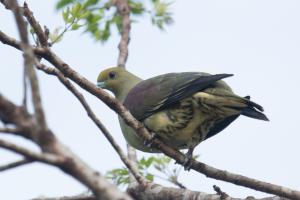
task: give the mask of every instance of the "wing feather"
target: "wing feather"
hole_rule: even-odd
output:
[[[158,76],[145,80],[136,85],[128,94],[124,102],[125,107],[127,107],[134,117],[141,121],[145,119],[155,113],[165,109],[179,101],[187,97],[192,95],[197,92],[205,89],[215,84],[220,84],[220,80],[234,75],[230,74],[220,74],[212,75],[205,73],[185,72],[183,73],[171,73]]]

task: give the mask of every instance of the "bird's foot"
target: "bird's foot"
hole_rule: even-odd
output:
[[[145,140],[144,143],[144,145],[150,148],[151,148],[151,147],[153,143],[154,139],[158,138],[157,137],[156,133],[152,132],[150,132],[151,134],[151,138],[149,140]]]
[[[184,167],[184,170],[189,171],[191,169],[193,157],[193,152],[194,148],[192,147],[191,146],[188,150],[188,151],[185,155],[185,159],[183,163],[182,162],[182,166]],[[175,163],[176,164],[178,164],[177,160]]]
[[[190,150],[184,155],[186,156],[185,159],[184,163],[182,164],[184,168],[184,170],[189,171],[191,169],[193,157],[193,153],[191,152],[190,154]]]

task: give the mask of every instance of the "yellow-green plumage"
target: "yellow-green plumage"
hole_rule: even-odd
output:
[[[240,97],[234,94],[231,89],[222,79],[231,76],[227,74],[212,75],[205,73],[194,73],[190,72],[165,74],[144,81],[119,66],[107,69],[100,73],[97,80],[100,87],[107,89],[113,92],[118,100],[122,102],[136,118],[144,123],[146,128],[151,132],[155,133],[164,143],[177,149],[184,149],[188,148],[192,151],[194,147],[204,140],[216,134],[225,128],[240,115],[245,115],[256,119],[267,120],[266,116],[261,111],[263,110],[261,106],[249,100],[249,97]],[[120,125],[124,136],[128,143],[137,149],[147,152],[160,152],[157,150],[149,147],[145,145],[141,138],[139,138],[132,128],[128,127],[119,116]]]

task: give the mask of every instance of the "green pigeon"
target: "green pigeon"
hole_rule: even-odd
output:
[[[110,90],[115,96],[131,113],[136,119],[144,123],[146,128],[164,143],[176,149],[188,149],[187,158],[191,159],[194,148],[201,142],[215,135],[224,129],[238,117],[242,115],[256,119],[269,121],[263,113],[263,107],[251,101],[249,96],[243,97],[234,94],[232,90],[222,79],[232,76],[232,74],[219,74],[213,75],[201,72],[193,72],[171,73],[161,75],[145,80],[143,80],[122,67],[113,67],[105,70],[100,73],[97,80],[97,86],[104,89]],[[123,135],[128,143],[135,148],[142,151],[154,153],[160,151],[146,144],[135,132],[131,127],[127,126],[120,116],[119,120]]]

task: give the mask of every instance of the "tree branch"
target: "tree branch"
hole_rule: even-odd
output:
[[[186,189],[181,189],[168,187],[164,187],[160,185],[156,184],[151,184],[146,187],[136,184],[132,184],[128,189],[129,194],[132,195],[135,199],[142,200],[183,200],[181,199],[188,200],[219,200],[223,198],[218,194],[209,194],[207,193],[194,191]],[[42,198],[44,197],[32,199],[33,200],[95,200],[95,197],[91,195],[79,195],[77,196],[62,197],[50,198]],[[259,198],[250,197],[242,198],[235,198],[228,196],[224,199],[229,200],[290,200],[285,198],[276,196],[271,197]]]
[[[63,163],[64,161],[65,160],[60,157],[56,156],[52,154],[46,153],[37,153],[25,148],[7,141],[0,139],[0,147],[9,150],[13,152],[21,155],[31,160],[34,160],[50,164],[55,165],[59,165]]]
[[[0,133],[7,133],[15,135],[20,135],[21,134],[21,130],[17,128],[11,128],[3,127],[5,128],[0,128]]]
[[[46,130],[47,126],[44,113],[42,106],[39,87],[37,76],[35,72],[34,65],[35,58],[31,45],[29,44],[27,28],[21,12],[21,10],[16,0],[10,0],[8,3],[9,8],[13,13],[14,14],[18,29],[21,40],[21,44],[24,54],[24,63],[26,71],[26,73],[29,79],[30,83],[33,103],[37,124],[41,129]]]
[[[11,169],[21,166],[32,163],[33,162],[35,161],[27,159],[24,159],[14,162],[6,164],[7,165],[0,166],[0,172]]]
[[[130,16],[130,8],[128,4],[128,0],[115,0],[115,6],[117,7],[117,11],[120,16],[121,16],[122,20],[121,36],[121,40],[118,47],[119,49],[118,63],[116,64],[121,67],[125,67],[126,62],[128,57],[128,46],[130,39],[130,31],[131,27]]]
[[[93,196],[89,195],[75,195],[77,196],[72,196],[56,197],[49,198],[47,197],[40,197],[32,199],[30,200],[95,200],[97,199]]]
[[[48,45],[48,36],[45,32],[49,31],[47,29],[44,31],[41,26],[38,22],[34,17],[32,12],[30,11],[26,2],[25,1],[23,7],[24,11],[23,13],[27,20],[30,24],[37,35],[39,43],[40,43],[42,47],[47,47]]]
[[[158,200],[183,200],[181,199],[190,200],[220,200],[220,195],[218,194],[210,194],[202,192],[192,191],[187,189],[183,189],[168,187],[164,187],[160,185],[156,184],[151,184],[145,188],[138,185],[133,185],[126,190],[135,198],[137,199]],[[281,197],[276,196],[272,197],[257,199],[253,197],[239,198],[235,198],[228,196],[227,195],[226,200],[288,200],[288,199]]]

